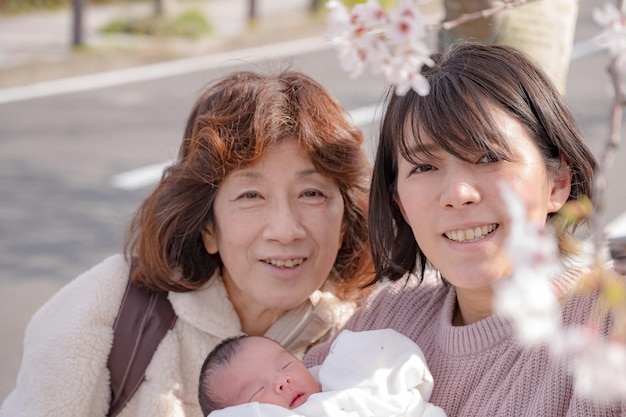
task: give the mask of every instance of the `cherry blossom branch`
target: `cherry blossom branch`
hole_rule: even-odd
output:
[[[594,237],[594,244],[596,249],[601,248],[605,241],[605,234],[602,232],[603,228],[603,217],[605,205],[605,197],[608,179],[608,173],[615,159],[615,154],[618,150],[621,139],[621,129],[623,110],[626,100],[624,93],[621,86],[621,75],[617,67],[617,58],[613,56],[607,69],[610,76],[615,94],[611,111],[609,136],[605,147],[598,161],[598,165],[596,170],[594,186],[595,202],[594,211],[590,219],[590,224],[591,230],[595,232]],[[622,0],[622,4],[626,3]]]
[[[604,212],[608,173],[613,163],[621,141],[621,127],[623,111],[626,104],[626,98],[621,84],[622,80],[621,74],[626,70],[625,61],[626,51],[624,47],[624,33],[626,14],[626,0],[619,0],[619,8],[607,3],[604,10],[598,9],[594,11],[594,19],[601,25],[605,27],[605,31],[598,37],[598,41],[609,49],[611,57],[607,70],[613,87],[614,95],[609,124],[609,135],[605,146],[598,160],[598,166],[595,173],[594,192],[596,197],[594,210],[589,220],[591,231],[594,232],[593,242],[596,249],[596,255],[599,256],[599,250],[605,243],[603,216]]]
[[[431,51],[426,41],[426,33],[443,29],[448,30],[472,20],[489,17],[505,10],[514,8],[536,0],[503,0],[502,4],[475,12],[463,14],[454,19],[437,24],[427,24],[418,5],[421,0],[400,0],[398,6],[387,13],[376,0],[369,0],[365,3],[359,3],[349,11],[340,0],[328,0],[327,6],[330,10],[327,19],[327,28],[324,36],[333,43],[338,51],[340,66],[353,77],[359,77],[367,66],[375,73],[382,72],[390,83],[396,86],[396,94],[403,95],[411,88],[421,95],[427,95],[430,87],[420,71],[422,67],[432,65]]]
[[[622,73],[626,73],[626,0],[620,0],[618,8],[608,2],[603,10],[594,10],[594,18],[605,30],[596,39],[608,48],[612,56],[607,69],[613,86],[614,95],[610,117],[608,140],[598,159],[593,186],[594,197],[594,207],[586,212],[585,201],[575,202],[574,217],[583,213],[588,219],[592,237],[594,262],[578,287],[581,292],[597,292],[598,296],[590,313],[590,321],[582,326],[567,326],[553,323],[561,317],[554,315],[554,303],[545,301],[541,304],[526,302],[525,310],[518,308],[516,312],[510,309],[516,294],[523,294],[531,289],[547,283],[551,275],[534,271],[529,271],[529,267],[544,268],[550,266],[550,259],[546,258],[538,265],[533,265],[519,258],[522,252],[530,253],[540,247],[540,237],[527,230],[523,233],[511,233],[509,246],[514,248],[509,253],[516,264],[512,277],[502,283],[502,287],[496,293],[496,307],[501,313],[510,317],[518,328],[518,338],[523,342],[545,342],[554,353],[569,354],[573,360],[571,366],[575,389],[578,393],[598,401],[611,401],[623,399],[626,394],[626,281],[612,269],[604,267],[606,261],[602,249],[606,244],[605,227],[603,219],[608,174],[621,140],[621,126],[626,98],[622,85]],[[534,306],[533,316],[541,318],[543,332],[528,332],[529,323],[526,312]],[[605,318],[612,318],[612,325],[608,337],[600,329]],[[566,227],[568,222],[568,212],[559,212]],[[544,281],[532,282],[536,277],[543,277]],[[511,203],[508,209],[515,210],[515,204]],[[523,215],[517,220],[523,224]],[[542,292],[532,291],[533,296]]]
[[[444,29],[445,30],[449,30],[467,22],[482,18],[486,18],[500,12],[520,6],[529,2],[535,1],[537,0],[506,0],[503,4],[471,13],[465,13],[454,19],[436,24],[430,24],[426,25],[426,30],[432,31]]]

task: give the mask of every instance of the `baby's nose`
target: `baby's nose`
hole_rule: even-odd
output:
[[[291,377],[287,376],[281,376],[276,380],[275,389],[277,393],[279,393],[283,392],[287,387],[289,385],[293,382],[292,381]]]

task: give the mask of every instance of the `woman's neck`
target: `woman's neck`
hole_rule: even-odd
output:
[[[492,290],[482,291],[473,291],[456,288],[456,293],[457,301],[452,321],[453,326],[461,326],[475,323],[493,314],[492,305],[494,294]]]
[[[271,327],[285,312],[285,310],[279,309],[272,309],[259,303],[252,297],[250,297],[238,288],[228,276],[223,275],[223,282],[230,301],[239,318],[241,326],[241,330],[248,335],[261,336],[265,334]]]
[[[235,304],[235,309],[240,319],[241,327],[243,332],[248,335],[261,336],[265,334],[271,327],[284,313],[284,311],[280,311],[264,309],[260,309],[256,310],[250,307],[244,308],[240,308]]]

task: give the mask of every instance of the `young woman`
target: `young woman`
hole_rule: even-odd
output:
[[[323,87],[302,73],[286,71],[272,76],[240,71],[213,82],[197,100],[188,120],[177,161],[168,168],[159,184],[138,210],[128,233],[125,254],[109,258],[68,284],[35,314],[26,331],[23,359],[16,386],[0,408],[1,417],[36,416],[107,416],[111,397],[107,359],[111,350],[113,326],[129,279],[150,291],[166,291],[178,321],[161,341],[146,370],[144,381],[118,416],[202,416],[197,397],[199,374],[204,358],[221,339],[242,334],[269,336],[300,357],[311,343],[330,335],[351,314],[362,283],[373,278],[366,228],[368,164],[362,148],[362,133],[347,121],[345,112]]]
[[[555,87],[528,57],[509,47],[467,43],[457,45],[435,58],[435,65],[423,71],[432,88],[426,97],[411,91],[402,97],[390,92],[374,167],[370,204],[370,235],[378,281],[392,281],[351,318],[346,327],[354,331],[390,327],[413,339],[423,350],[435,382],[430,402],[443,408],[449,416],[626,416],[625,403],[608,406],[576,397],[566,361],[553,357],[547,348],[525,349],[515,339],[512,323],[494,313],[492,306],[494,295],[493,285],[509,276],[512,267],[503,247],[513,225],[499,187],[500,183],[518,193],[527,209],[528,220],[542,225],[568,200],[590,195],[595,159],[584,143],[575,122]],[[563,322],[567,325],[584,322],[590,313],[591,299],[565,294],[575,285],[580,272],[570,267],[565,274],[553,278],[554,289],[562,296]],[[327,344],[314,347],[304,359],[307,366],[319,365],[327,353]]]

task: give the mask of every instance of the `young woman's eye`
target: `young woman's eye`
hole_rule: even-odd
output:
[[[422,173],[436,169],[435,168],[435,167],[431,165],[427,164],[421,164],[423,165],[419,165],[415,166],[411,172],[412,174],[415,173]]]
[[[486,154],[484,155],[478,159],[477,163],[481,164],[488,163],[493,163],[498,161],[494,155],[490,154]]]

